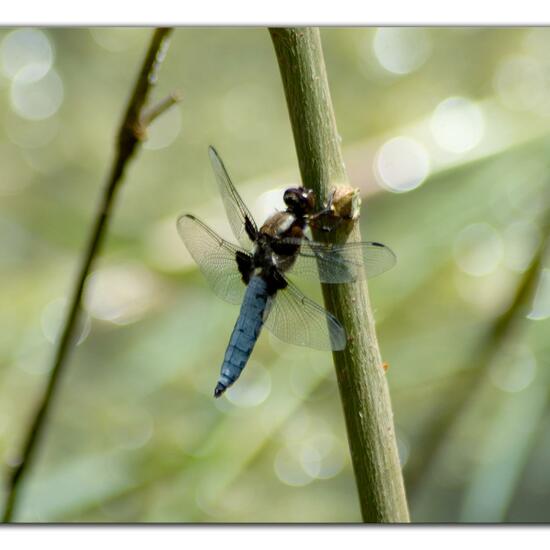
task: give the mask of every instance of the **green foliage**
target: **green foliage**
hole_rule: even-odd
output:
[[[168,147],[144,149],[129,171],[97,271],[104,300],[92,299],[90,331],[73,355],[40,457],[21,499],[21,521],[361,521],[330,355],[280,344],[265,333],[229,400],[213,401],[211,393],[237,309],[216,300],[188,258],[176,234],[175,219],[181,211],[192,212],[223,229],[222,209],[206,154],[208,143],[218,147],[238,187],[255,210],[254,197],[298,180],[298,169],[276,62],[267,31],[260,29],[182,29],[175,31],[156,94],[160,98],[175,88],[183,89],[184,102],[151,130],[151,147],[163,141],[180,120],[180,132]],[[362,235],[391,245],[399,259],[395,269],[369,284],[393,405],[405,478],[427,430],[469,375],[471,354],[485,330],[507,306],[522,273],[513,268],[517,248],[529,247],[529,235],[516,223],[537,223],[548,174],[546,120],[543,110],[506,103],[494,84],[508,55],[521,55],[544,63],[535,47],[548,30],[428,29],[432,55],[415,72],[399,76],[382,70],[372,51],[374,29],[325,29],[322,34],[336,115],[351,181],[363,191]],[[44,31],[55,48],[55,68],[63,82],[63,101],[55,116],[39,121],[25,120],[13,110],[9,77],[0,75],[0,326],[0,459],[12,464],[25,425],[47,374],[59,301],[69,290],[112,155],[115,129],[149,36],[149,29],[100,31],[52,29]],[[529,321],[518,350],[497,361],[445,443],[437,468],[410,504],[413,521],[548,521],[550,482],[548,474],[547,320]],[[442,155],[429,133],[421,135],[432,159],[430,177],[414,192],[396,194],[378,190],[372,166],[374,153],[385,140],[407,133],[418,122],[427,126],[438,103],[456,94],[480,103],[485,117],[485,140],[469,154]],[[497,238],[486,242],[490,254],[500,249],[494,270],[474,277],[460,269],[457,239],[472,224],[488,224]],[[303,290],[319,299],[319,290],[302,284]]]

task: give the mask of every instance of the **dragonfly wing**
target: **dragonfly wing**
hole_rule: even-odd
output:
[[[311,241],[305,238],[301,244],[300,250],[294,263],[288,273],[308,279],[319,280],[324,283],[344,283],[362,279],[366,276],[373,277],[387,271],[396,264],[396,257],[392,250],[381,243],[373,242],[348,243],[337,245]]]
[[[266,328],[282,341],[293,344],[324,350],[343,350],[346,345],[346,336],[345,331],[338,320],[329,312],[313,301],[308,298],[294,285],[288,280],[288,287],[278,291],[269,301],[264,323]]]
[[[206,225],[192,215],[183,215],[178,218],[177,223],[178,232],[191,255],[197,264],[213,290],[219,297],[233,304],[241,304],[246,287],[238,268],[237,258],[240,254],[243,259],[250,258],[247,252],[231,244],[220,237]]]
[[[257,226],[249,210],[236,190],[220,157],[214,148],[210,145],[209,150],[209,156],[216,178],[220,191],[228,219],[234,234],[240,244],[246,248],[250,248],[258,232]]]

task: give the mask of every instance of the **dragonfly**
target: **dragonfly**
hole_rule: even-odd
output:
[[[385,272],[396,263],[396,257],[390,248],[378,242],[358,242],[335,244],[314,241],[307,235],[314,217],[324,210],[317,207],[314,191],[303,187],[292,187],[285,190],[283,197],[286,209],[274,213],[259,227],[235,187],[218,153],[211,145],[208,152],[230,226],[239,246],[222,238],[204,223],[191,214],[181,215],[177,221],[178,232],[187,249],[216,295],[230,303],[240,305],[240,312],[229,340],[213,395],[218,398],[239,378],[249,359],[263,326],[283,342],[317,349],[339,351],[345,349],[347,342],[345,330],[334,315],[303,294],[287,275],[333,284],[353,282],[366,276],[371,277]]]

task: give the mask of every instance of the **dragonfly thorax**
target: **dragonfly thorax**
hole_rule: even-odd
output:
[[[289,271],[296,259],[296,255],[300,248],[299,242],[303,239],[306,222],[305,218],[288,211],[278,212],[269,217],[261,228],[259,232],[254,251],[254,264],[266,268],[275,268],[283,272]]]
[[[260,234],[263,235],[268,236],[275,239],[285,237],[297,232],[298,234],[291,236],[300,236],[303,230],[305,220],[303,220],[292,213],[287,211],[277,212],[268,218],[260,229]]]

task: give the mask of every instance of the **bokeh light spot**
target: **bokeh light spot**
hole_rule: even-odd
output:
[[[378,61],[383,68],[392,73],[401,75],[410,73],[421,67],[426,61],[431,54],[432,48],[430,37],[427,30],[421,28],[391,27],[377,28],[373,42],[373,46],[374,52]]]
[[[300,462],[303,469],[307,474],[313,478],[320,479],[329,479],[339,474],[342,470],[345,463],[345,455],[343,443],[330,432],[325,432],[314,436],[308,439],[302,444],[300,452]]]
[[[182,125],[181,122],[181,114],[179,109],[175,108],[155,119],[151,125],[147,128],[147,138],[143,144],[143,148],[151,150],[157,150],[165,148],[172,144],[177,138],[181,132]]]
[[[62,325],[66,317],[67,299],[63,297],[54,300],[47,304],[42,311],[41,318],[41,326],[44,337],[51,343],[56,343],[60,336]],[[76,330],[77,338],[77,345],[81,344],[89,335],[91,328],[91,321],[90,316],[84,313],[80,317]]]
[[[510,269],[517,272],[524,272],[529,266],[534,256],[536,250],[541,240],[541,232],[535,223],[528,221],[518,221],[511,224],[505,229],[503,236],[505,245],[504,260],[505,265]]]
[[[306,445],[302,447],[300,455],[300,463],[303,469],[310,477],[315,478],[319,476],[321,469],[321,456],[318,449],[314,446],[310,445]]]
[[[247,408],[257,406],[266,400],[270,393],[271,389],[271,378],[269,372],[263,367],[255,362],[249,362],[245,371],[236,384],[232,386],[227,390],[226,395],[227,399],[234,405]]]
[[[413,190],[423,183],[430,171],[430,161],[428,153],[423,145],[411,138],[399,136],[392,139],[383,144],[376,155],[375,164],[375,173],[380,184],[393,192],[404,192]]]
[[[105,267],[93,272],[88,278],[84,302],[87,310],[93,317],[118,324],[128,324],[136,321],[143,317],[155,304],[156,289],[155,280],[150,272],[138,264],[121,265]]]
[[[49,39],[45,33],[37,29],[18,29],[7,34],[0,45],[0,66],[4,75],[10,79],[17,79],[21,82],[31,83],[41,79],[51,70],[54,59],[54,51]]]
[[[312,482],[313,479],[303,468],[299,458],[292,453],[286,448],[282,448],[277,454],[274,461],[274,469],[276,474],[280,481],[288,485],[297,487],[304,486]]]
[[[15,112],[23,118],[31,120],[41,120],[50,117],[56,113],[60,107],[63,101],[63,83],[56,71],[52,69],[41,79],[37,81],[27,81],[16,76],[12,83],[10,92],[11,105]]]
[[[477,223],[468,226],[461,231],[457,237],[454,246],[454,255],[456,263],[461,270],[470,275],[479,277],[487,275],[496,270],[503,256],[503,245],[501,237],[494,227],[486,223]]]
[[[432,133],[437,144],[444,150],[454,153],[463,153],[476,147],[480,142],[483,136],[485,124],[482,110],[474,103],[468,99],[460,97],[449,97],[438,104],[431,118],[430,125]]]
[[[537,363],[535,358],[531,351],[523,346],[507,350],[491,365],[490,372],[490,377],[493,384],[500,389],[509,393],[513,393],[521,391],[529,386],[535,378],[537,367]]]
[[[485,276],[476,276],[468,274],[462,270],[457,270],[454,275],[454,283],[457,291],[462,300],[483,314],[494,317],[500,315],[509,308],[510,298],[513,294],[517,286],[517,275],[505,269],[498,269]]]

